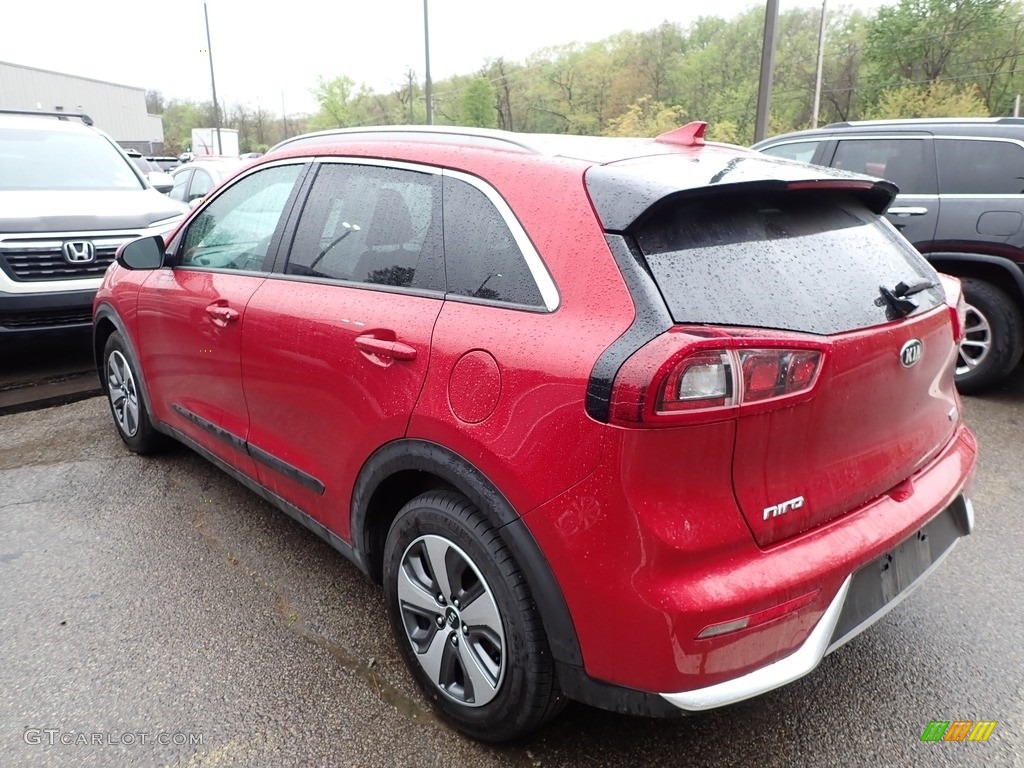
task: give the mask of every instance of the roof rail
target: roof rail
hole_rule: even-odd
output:
[[[6,109],[0,109],[0,114],[13,114],[35,116],[52,116],[65,121],[69,118],[79,118],[86,126],[91,126],[95,123],[92,118],[86,114],[57,111],[23,110]]]
[[[543,149],[526,141],[526,135],[503,130],[457,126],[415,125],[389,125],[379,126],[330,129],[312,133],[303,134],[283,140],[270,149],[267,153],[295,144],[315,144],[341,140],[350,137],[354,140],[371,136],[382,138],[392,134],[432,136],[436,137],[455,136],[480,139],[482,143],[504,145],[533,153],[543,154]]]

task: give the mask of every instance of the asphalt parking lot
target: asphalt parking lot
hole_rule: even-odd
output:
[[[781,690],[729,709],[676,720],[642,720],[575,706],[527,742],[499,748],[477,744],[454,734],[430,715],[393,647],[379,591],[327,545],[186,449],[141,459],[122,448],[102,398],[0,416],[0,723],[2,766],[847,766],[1024,766],[1024,565],[1020,556],[1024,530],[1024,367],[997,392],[966,400],[967,418],[979,437],[982,459],[974,492],[978,528],[913,596],[869,631],[830,657],[810,676]],[[997,720],[987,743],[921,743],[920,735],[931,720]]]

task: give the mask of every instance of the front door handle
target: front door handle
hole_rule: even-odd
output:
[[[390,340],[380,339],[368,333],[355,338],[355,345],[364,353],[381,358],[390,358],[395,360],[410,361],[416,358],[418,352],[415,348],[397,340]]]
[[[238,319],[239,315],[238,311],[226,306],[215,303],[206,307],[206,313],[212,317],[214,323],[220,327],[224,327]]]
[[[910,206],[903,206],[901,207],[890,207],[887,212],[897,216],[920,216],[928,213],[928,209],[924,207]]]

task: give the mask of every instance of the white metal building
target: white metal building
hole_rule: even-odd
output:
[[[163,129],[160,116],[148,114],[144,89],[4,62],[0,62],[0,109],[15,109],[52,111],[83,112],[92,118],[96,126],[124,146],[134,148],[147,153],[162,151]]]

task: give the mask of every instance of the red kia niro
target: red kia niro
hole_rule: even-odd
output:
[[[953,375],[965,309],[958,281],[940,276],[882,216],[898,190],[888,182],[704,141],[704,123],[693,123],[652,139],[534,135],[473,129],[402,126],[327,131],[287,140],[208,194],[172,235],[138,239],[122,247],[94,302],[96,364],[118,434],[131,451],[150,454],[168,439],[180,441],[326,540],[383,589],[390,628],[411,674],[445,721],[474,738],[495,742],[523,736],[556,715],[569,699],[624,713],[660,716],[725,707],[796,680],[907,597],[972,529],[976,442],[964,423]]]

